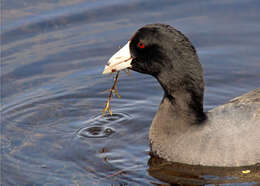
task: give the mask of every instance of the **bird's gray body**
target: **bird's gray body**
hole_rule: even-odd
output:
[[[260,162],[260,88],[239,97],[233,99],[226,104],[217,107],[211,110],[207,113],[208,119],[202,124],[197,125],[193,124],[191,125],[178,116],[174,116],[175,111],[172,110],[172,105],[167,99],[163,99],[156,114],[151,126],[149,135],[152,151],[159,155],[161,157],[174,162],[178,162],[196,165],[217,166],[223,166],[227,167],[253,165]]]

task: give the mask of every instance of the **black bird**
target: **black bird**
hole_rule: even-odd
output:
[[[173,162],[177,162],[195,165],[231,167],[252,165],[260,163],[260,87],[254,90],[213,109],[206,113],[203,109],[204,79],[203,70],[194,47],[187,37],[179,31],[169,25],[161,24],[149,24],[139,29],[131,38],[124,47],[111,57],[102,74],[110,73],[127,68],[142,73],[151,75],[156,78],[164,90],[164,94],[158,110],[152,122],[149,133],[149,138],[152,152],[160,157]]]

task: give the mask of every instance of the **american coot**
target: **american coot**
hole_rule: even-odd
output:
[[[127,68],[139,72],[151,75],[157,79],[164,91],[164,95],[150,128],[149,137],[152,152],[160,157],[169,161],[197,165],[230,167],[252,165],[260,163],[260,88],[238,97],[223,105],[217,107],[207,113],[203,111],[204,80],[202,67],[200,63],[195,49],[189,40],[179,31],[168,25],[162,24],[150,24],[139,29],[131,38],[124,47],[111,57],[104,70],[103,75],[109,73]]]

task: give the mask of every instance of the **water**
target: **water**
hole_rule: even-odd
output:
[[[206,85],[205,108],[207,110],[224,103],[234,97],[260,86],[260,55],[259,51],[260,41],[260,29],[259,20],[260,2],[256,0],[240,1],[236,0],[221,1],[217,0],[209,1],[204,0],[194,1],[156,1],[134,0],[130,2],[115,0],[110,1],[76,0],[50,1],[28,0],[11,1],[3,0],[2,5],[1,36],[2,40],[1,81],[1,107],[2,113],[1,124],[2,170],[2,185],[158,185],[167,183],[189,183],[198,184],[223,183],[243,183],[247,185],[253,185],[260,182],[260,167],[251,167],[251,174],[244,174],[240,171],[248,168],[232,169],[214,169],[181,165],[169,165],[154,158],[150,159],[149,153],[148,134],[149,126],[161,100],[162,91],[158,83],[149,76],[132,72],[130,76],[121,72],[118,84],[121,99],[113,97],[112,102],[113,117],[101,116],[108,94],[104,91],[112,87],[112,76],[103,76],[102,71],[109,57],[123,45],[138,28],[148,23],[160,22],[172,25],[187,35],[196,47],[205,72]]]

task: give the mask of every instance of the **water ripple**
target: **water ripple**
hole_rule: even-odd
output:
[[[116,131],[112,126],[118,123],[121,123],[131,119],[131,116],[125,113],[114,113],[112,116],[108,114],[106,114],[103,116],[100,114],[95,116],[87,121],[86,121],[84,125],[88,125],[88,127],[81,128],[81,129],[77,131],[77,135],[81,137],[90,138],[103,138],[108,137],[114,133],[116,132]]]

